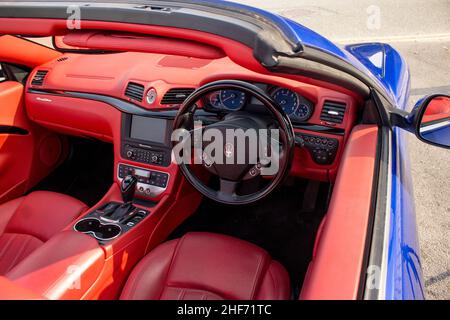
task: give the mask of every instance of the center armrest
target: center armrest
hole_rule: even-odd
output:
[[[16,284],[48,299],[81,299],[98,278],[105,264],[105,256],[104,251],[95,239],[84,234],[73,231],[64,231],[54,236],[41,247],[35,251],[21,262],[5,276]]]

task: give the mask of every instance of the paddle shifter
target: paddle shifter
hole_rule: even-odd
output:
[[[127,175],[121,182],[120,187],[123,201],[126,203],[130,202],[133,200],[138,180],[135,176],[129,175]]]

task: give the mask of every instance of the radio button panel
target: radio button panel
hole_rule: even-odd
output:
[[[160,151],[145,149],[144,147],[136,146],[128,144],[124,144],[123,149],[122,156],[127,159],[141,163],[143,163],[161,166],[167,166],[170,155],[165,151]]]
[[[296,133],[296,135],[301,137],[304,142],[304,146],[310,153],[315,163],[322,165],[329,165],[333,163],[336,157],[339,145],[338,139],[306,134],[301,133]]]

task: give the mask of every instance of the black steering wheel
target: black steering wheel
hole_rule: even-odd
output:
[[[209,94],[223,90],[234,90],[245,93],[247,97],[255,97],[269,112],[261,113],[241,111],[230,112],[220,121],[201,127],[202,132],[212,129],[225,135],[228,129],[236,130],[257,130],[257,132],[269,132],[268,136],[258,136],[258,144],[265,139],[272,144],[270,150],[265,152],[278,158],[278,169],[267,178],[268,183],[262,189],[250,194],[238,194],[238,190],[242,182],[259,176],[264,169],[271,165],[270,161],[263,164],[259,152],[256,156],[250,149],[255,146],[250,143],[244,143],[245,162],[227,163],[227,158],[222,163],[212,161],[203,152],[201,156],[201,164],[208,171],[219,178],[218,191],[206,185],[194,171],[190,164],[182,162],[178,164],[183,174],[193,187],[206,197],[213,200],[224,204],[237,205],[253,203],[268,195],[280,184],[289,173],[294,151],[295,139],[293,128],[290,120],[275,101],[261,89],[254,85],[246,82],[234,80],[222,80],[207,84],[199,88],[188,97],[180,108],[174,121],[174,131],[180,129],[192,138],[198,128],[194,128],[194,115],[197,108],[197,103]],[[237,159],[238,140],[229,141],[224,138],[222,148],[225,157]],[[279,137],[276,142],[270,132],[260,129],[276,129]],[[202,147],[206,148],[212,141],[202,142]],[[273,147],[274,142],[277,147]],[[180,142],[174,142],[175,145]]]

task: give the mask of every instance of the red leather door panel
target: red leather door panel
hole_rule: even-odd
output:
[[[325,220],[322,224],[317,236],[313,259],[309,267],[303,286],[300,298],[309,300],[336,299],[342,300],[357,299],[359,284],[362,270],[370,212],[374,174],[376,162],[378,135],[378,128],[374,125],[359,125],[354,127],[347,143],[346,149],[343,155],[329,208]]]
[[[29,121],[25,112],[24,103],[24,89],[23,85],[17,82],[9,81],[0,83],[0,204],[21,195],[49,173],[59,162],[62,159],[66,149],[65,142],[58,136],[44,129],[38,127]]]
[[[56,135],[34,125],[29,121],[24,108],[24,86],[17,82],[8,81],[0,83],[0,204],[21,195],[49,173],[63,157],[66,149],[66,142]],[[37,66],[59,56],[61,54],[54,50],[14,36],[5,35],[0,37],[0,61],[32,67]]]

